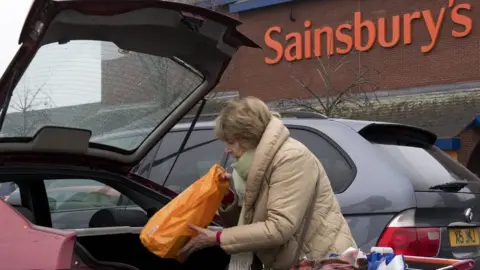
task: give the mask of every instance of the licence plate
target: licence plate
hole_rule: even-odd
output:
[[[477,228],[457,228],[455,229],[448,229],[449,233],[450,241],[450,243],[452,247],[468,246],[480,246],[479,233]]]

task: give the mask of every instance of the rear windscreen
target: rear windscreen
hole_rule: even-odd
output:
[[[455,181],[468,181],[470,184],[458,192],[467,192],[480,193],[480,179],[457,161],[453,159],[447,154],[435,146],[430,146],[426,148],[400,145],[386,144],[374,144],[379,150],[383,152],[392,164],[403,174],[410,179],[414,189],[417,191],[439,191],[430,189],[430,187]]]

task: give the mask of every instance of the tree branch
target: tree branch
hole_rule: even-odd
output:
[[[302,89],[308,92],[317,102],[321,110],[317,109],[314,105],[308,102],[296,100],[292,102],[299,108],[324,114],[330,116],[339,112],[339,107],[349,105],[359,108],[364,108],[372,105],[372,100],[379,101],[375,92],[378,88],[374,82],[368,79],[373,69],[363,66],[353,70],[354,77],[352,81],[342,88],[336,87],[333,79],[336,73],[345,69],[347,63],[347,55],[343,55],[330,69],[330,62],[327,66],[318,56],[317,58],[318,66],[315,70],[324,87],[313,88],[302,80],[297,70],[291,64],[289,65],[292,71],[292,78],[300,85]],[[330,56],[327,61],[331,61]],[[374,70],[378,74],[380,73],[374,69]]]

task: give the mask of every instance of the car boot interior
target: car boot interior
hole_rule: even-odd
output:
[[[164,269],[192,270],[195,269],[224,270],[229,261],[229,257],[224,251],[217,247],[200,250],[193,254],[182,264],[172,259],[163,259],[148,251],[142,244],[139,238],[139,234],[143,226],[148,221],[148,217],[141,211],[137,210],[126,210],[120,211],[112,209],[102,209],[95,214],[90,222],[90,228],[84,229],[77,229],[77,240],[74,249],[75,254],[84,264],[93,269],[110,270],[139,270]],[[13,207],[33,223],[35,221],[32,214],[29,209],[19,206]]]
[[[134,209],[127,210],[107,209],[102,209],[93,215],[89,225],[90,229],[80,230],[77,231],[77,241],[84,250],[88,257],[95,258],[97,266],[101,263],[110,262],[118,262],[124,266],[129,265],[135,267],[134,269],[143,270],[152,269],[152,265],[157,269],[202,269],[223,270],[228,263],[228,255],[219,248],[210,248],[194,253],[188,260],[182,264],[172,259],[163,259],[148,251],[142,244],[139,238],[139,233],[148,220],[148,216],[143,211]]]
[[[87,258],[94,258],[92,267],[96,269],[105,269],[100,266],[111,265],[104,262],[113,262],[121,264],[118,269],[136,269],[140,270],[163,269],[183,269],[188,270],[199,269],[224,270],[230,258],[219,248],[208,248],[195,253],[183,264],[171,259],[163,259],[148,251],[142,244],[137,233],[116,233],[111,234],[83,236],[79,236],[77,240],[88,255]],[[135,268],[122,268],[122,264],[132,266]]]
[[[77,171],[70,169],[65,173],[46,173],[42,170],[32,170],[31,174],[24,174],[25,170],[18,169],[18,174],[8,173],[4,179],[20,179],[15,183],[19,186],[18,201],[12,200],[8,202],[22,215],[35,225],[46,227],[61,228],[62,221],[57,219],[56,224],[51,211],[53,201],[48,198],[44,181],[50,179],[94,179],[116,190],[135,203],[133,206],[127,205],[119,207],[97,209],[91,214],[89,219],[78,223],[78,228],[74,222],[62,229],[77,231],[77,241],[74,253],[74,261],[76,257],[91,269],[149,270],[154,269],[195,269],[224,270],[229,260],[229,256],[219,247],[205,249],[192,254],[187,261],[182,264],[172,259],[162,259],[146,249],[140,241],[139,234],[142,228],[159,209],[168,202],[167,198],[162,197],[152,190],[144,187],[127,179],[119,179],[119,176],[97,171],[93,172],[82,170]],[[62,215],[69,214],[73,217],[73,212],[63,211]],[[86,211],[78,211],[78,213],[86,213]],[[84,218],[85,216],[75,216]]]

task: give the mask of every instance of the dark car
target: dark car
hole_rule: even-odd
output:
[[[20,36],[20,48],[0,80],[0,100],[2,105],[0,117],[0,176],[0,183],[12,183],[18,186],[18,196],[7,199],[13,206],[0,201],[2,223],[0,257],[3,269],[130,269],[177,269],[177,262],[157,257],[144,248],[138,237],[139,230],[149,217],[171,200],[154,189],[162,186],[143,180],[133,180],[129,173],[157,144],[171,128],[215,87],[235,52],[242,46],[259,47],[236,29],[240,22],[225,15],[199,7],[165,1],[147,0],[128,1],[110,0],[34,0]],[[110,146],[90,141],[92,137],[108,134],[148,115],[153,119],[147,126],[151,130],[135,144],[125,148]],[[218,249],[186,262],[195,265],[217,255]],[[63,214],[75,228],[58,230],[66,224],[51,217]],[[89,214],[75,216],[70,213],[83,210]],[[104,96],[108,91],[110,99]]]

